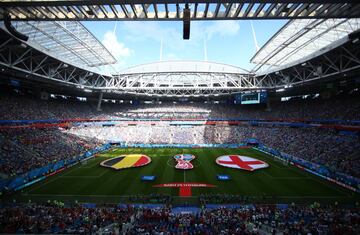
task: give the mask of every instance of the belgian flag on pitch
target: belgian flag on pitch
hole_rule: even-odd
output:
[[[124,155],[107,160],[103,161],[101,164],[102,166],[112,168],[117,170],[121,169],[144,166],[148,164],[151,162],[151,158],[145,155],[139,154],[131,154],[129,155]]]

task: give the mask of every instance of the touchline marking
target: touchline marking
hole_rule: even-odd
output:
[[[312,180],[320,183],[335,190],[343,195],[345,194],[344,192],[339,189],[339,187],[342,187],[338,185],[335,185],[335,183],[329,181],[329,182],[324,180],[327,180],[322,178],[321,178],[315,175],[313,176],[315,177],[309,178]],[[350,197],[349,195],[346,197]]]
[[[94,163],[89,162],[91,163],[90,164],[86,164],[86,166],[84,165],[82,165],[78,168],[87,169],[92,168],[98,164],[98,161],[96,161],[98,159],[92,159],[87,161],[94,161],[96,162]]]
[[[49,179],[48,181],[43,183],[43,184],[38,185],[38,186],[33,188],[26,193],[28,193],[43,187],[44,186],[55,181],[60,178],[72,178],[72,176],[67,176],[71,173],[76,169],[81,168],[81,166],[77,165],[73,165],[75,166],[70,167],[70,169],[65,169],[64,172],[60,172],[60,174],[55,175],[47,179]],[[105,172],[98,176],[99,177],[100,177],[104,174],[107,172]],[[82,163],[77,163],[80,164]]]
[[[327,180],[320,177],[309,172],[301,171],[299,173],[299,168],[291,164],[286,167],[283,168],[287,168],[292,171],[301,175],[306,176],[306,178],[320,183],[335,190],[343,195],[345,194],[344,192],[340,190],[341,186],[335,184],[331,182],[326,182]],[[278,167],[277,164],[278,161],[280,162],[282,160],[276,160],[274,159],[277,159],[269,154],[265,153],[264,154],[268,157],[273,159],[270,160],[274,163],[275,167]],[[252,148],[258,152],[263,152],[256,149]],[[350,197],[349,195],[345,197]],[[272,177],[272,176],[268,174],[268,175]],[[275,178],[274,176],[273,178]],[[313,177],[310,177],[311,176]]]
[[[302,176],[293,177],[289,177],[283,176],[285,177],[279,177],[273,176],[269,173],[265,171],[260,171],[260,172],[265,174],[270,177],[274,179],[280,179],[278,180],[285,179],[312,179],[308,176],[306,176],[300,177]]]
[[[96,176],[75,176],[77,175],[73,176],[65,175],[59,176],[59,178],[99,178],[101,177],[109,171],[105,171],[100,174]]]
[[[77,165],[73,166],[73,168],[69,169],[70,170],[66,172],[62,172],[61,171],[59,175],[54,175],[52,179],[51,176],[48,181],[43,183],[44,184],[39,185],[36,187],[35,187],[28,191],[28,193],[38,189],[52,182],[53,182],[59,178],[67,175],[73,171],[78,167],[75,166]],[[64,173],[63,174],[62,176],[61,173]],[[64,170],[66,171],[66,169]]]

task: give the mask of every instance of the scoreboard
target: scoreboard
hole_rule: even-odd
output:
[[[267,92],[265,91],[261,91],[257,92],[249,92],[238,94],[235,95],[235,99],[234,103],[237,104],[255,104],[266,103],[267,101]]]

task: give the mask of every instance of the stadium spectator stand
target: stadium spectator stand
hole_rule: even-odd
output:
[[[193,103],[177,103],[167,102],[160,104],[140,104],[135,106],[130,104],[114,104],[110,102],[105,102],[102,107],[103,112],[97,112],[95,106],[88,102],[82,102],[74,98],[59,96],[55,98],[51,98],[47,101],[39,99],[38,97],[25,91],[4,89],[0,92],[0,105],[1,120],[23,120],[46,119],[90,118],[104,118],[108,119],[121,117],[138,118],[227,118],[254,119],[278,119],[313,120],[320,119],[324,120],[328,119],[349,120],[360,120],[360,91],[355,91],[350,94],[340,94],[330,99],[323,100],[319,98],[309,97],[305,99],[295,98],[285,102],[273,102],[271,112],[265,110],[264,106],[259,105],[255,106],[244,106],[227,104]]]
[[[248,138],[256,138],[264,144],[280,151],[324,165],[330,168],[356,177],[360,177],[360,144],[358,135],[347,135],[339,131],[310,128],[298,128],[259,126],[202,125],[198,126],[170,126],[164,122],[157,125],[142,124],[134,125],[121,125],[109,127],[98,126],[82,127],[74,127],[67,130],[61,128],[31,129],[0,129],[0,136],[1,146],[0,153],[1,158],[0,167],[0,172],[6,175],[19,174],[48,163],[62,159],[68,159],[105,142],[116,139],[131,143],[181,143],[185,144],[220,143],[238,143]],[[144,118],[174,117],[185,118],[216,118],[273,119],[281,118],[290,119],[325,119],[360,120],[360,101],[358,92],[346,95],[342,95],[330,100],[302,100],[274,103],[272,111],[268,112],[262,107],[243,108],[238,106],[196,103],[182,104],[166,104],[150,105],[144,104],[136,106],[104,103],[103,112],[96,112],[89,103],[76,100],[61,98],[47,101],[39,99],[23,91],[2,90],[0,94],[0,120],[88,118],[102,118],[109,119],[121,117]]]
[[[220,207],[216,208],[206,207],[211,203],[232,203],[240,200],[230,195],[202,195],[199,199],[203,206],[198,212],[188,213],[173,213],[169,198],[158,196],[162,203],[167,203],[167,207],[152,209],[129,206],[125,207],[112,206],[108,207],[65,206],[61,203],[35,204],[17,204],[6,206],[0,209],[0,233],[25,233],[46,234],[51,233],[74,234],[114,234],[118,233],[133,234],[265,234],[360,234],[360,218],[358,206],[352,209],[340,208],[336,206],[321,207],[317,204],[309,206],[294,205],[284,208],[273,205],[245,205],[234,208]],[[336,171],[360,178],[360,143],[358,134],[349,134],[330,129],[306,128],[294,128],[274,126],[230,125],[169,125],[164,121],[154,125],[145,124],[133,125],[118,125],[106,127],[93,125],[88,127],[76,126],[69,128],[54,127],[48,128],[10,128],[0,129],[0,167],[1,177],[11,177],[54,162],[75,157],[110,140],[119,139],[128,143],[175,143],[196,144],[207,143],[238,143],[248,138],[256,138],[265,145],[294,156],[324,165]],[[89,103],[61,98],[56,100],[43,101],[23,92],[0,92],[0,120],[66,119],[71,118],[102,118],[109,119],[122,117],[141,118],[198,118],[202,119],[215,118],[274,119],[321,119],[360,120],[358,93],[330,100],[299,100],[272,104],[272,112],[264,111],[263,107],[246,108],[233,105],[226,106],[213,104],[166,104],[148,105],[144,104],[137,106],[104,103],[103,112],[96,112]],[[247,202],[242,197],[241,202]]]
[[[230,208],[225,207],[209,208],[204,207],[197,212],[189,213],[176,213],[170,206],[157,208],[145,208],[128,206],[96,207],[88,208],[80,205],[73,207],[65,207],[61,202],[55,205],[49,204],[41,205],[29,204],[10,207],[0,209],[0,233],[20,233],[43,234],[57,233],[66,234],[193,234],[312,234],[360,234],[360,216],[358,208],[351,209],[339,208],[335,206],[320,207],[317,203],[307,206],[291,206],[283,208],[275,206],[259,205],[247,205]]]
[[[0,152],[0,172],[9,175],[21,174],[45,165],[51,162],[55,162],[61,160],[70,159],[78,155],[96,147],[100,143],[95,139],[82,139],[74,135],[67,134],[58,129],[51,128],[43,129],[28,128],[26,129],[11,129],[1,130],[0,134],[2,141]]]

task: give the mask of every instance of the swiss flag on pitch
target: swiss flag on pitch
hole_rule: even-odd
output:
[[[269,165],[267,163],[257,159],[251,157],[236,155],[224,155],[226,156],[221,156],[216,159],[216,163],[222,166],[232,168],[240,169],[249,171],[253,171],[258,169],[267,168]]]

